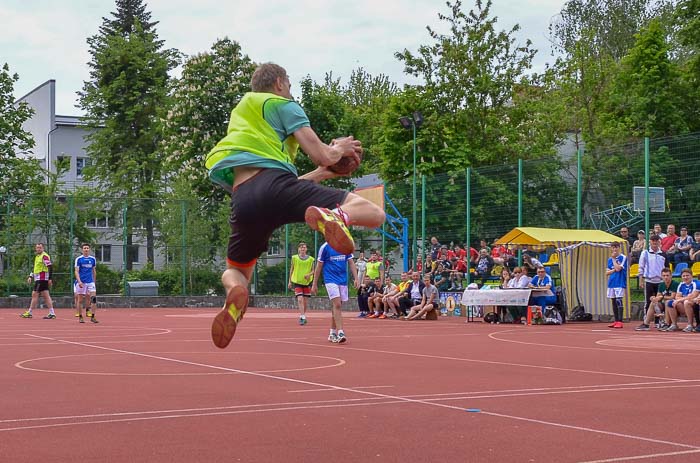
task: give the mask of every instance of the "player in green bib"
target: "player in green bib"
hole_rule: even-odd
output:
[[[292,256],[292,263],[290,271],[288,285],[289,289],[293,289],[296,297],[300,314],[299,324],[304,326],[307,322],[306,317],[306,310],[307,306],[306,301],[311,295],[311,285],[313,280],[314,268],[314,257],[307,255],[307,246],[305,242],[298,243],[298,254]]]
[[[320,182],[341,176],[328,168],[344,157],[354,157],[358,163],[362,148],[361,142],[350,136],[323,143],[311,128],[309,120],[301,106],[292,99],[290,80],[284,68],[272,63],[264,63],[256,69],[251,80],[251,89],[232,110],[226,136],[207,154],[205,163],[210,179],[231,193],[230,235],[227,256],[227,268],[221,278],[227,295],[224,306],[212,323],[211,333],[214,344],[223,349],[229,344],[248,305],[248,287],[258,256],[268,249],[268,241],[275,229],[287,223],[305,222],[313,229],[323,233],[325,240],[345,254],[354,253],[354,242],[348,230],[349,224],[375,228],[381,226],[385,218],[384,211],[378,206],[354,193],[322,186]],[[294,162],[299,147],[318,168],[299,177]]]

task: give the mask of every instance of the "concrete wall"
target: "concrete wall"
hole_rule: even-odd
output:
[[[41,161],[43,167],[48,169],[47,160],[49,149],[49,140],[48,135],[55,126],[55,80],[49,80],[18,100],[18,102],[25,102],[35,110],[33,116],[22,124],[22,128],[32,134],[35,142],[31,157]]]
[[[140,297],[98,296],[98,308],[198,308],[218,308],[224,305],[224,297],[200,296],[176,296]],[[249,304],[252,307],[288,309],[296,309],[296,302],[294,297],[275,296],[251,296]],[[0,308],[17,309],[25,309],[29,308],[30,297],[2,297],[0,301]],[[312,310],[330,310],[330,301],[325,297],[311,297],[308,302],[307,307]],[[56,309],[73,307],[73,297],[52,297]],[[348,302],[343,304],[343,310],[358,310],[356,298],[351,298]]]

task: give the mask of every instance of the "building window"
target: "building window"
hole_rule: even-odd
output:
[[[87,165],[87,158],[80,157],[76,157],[76,174],[78,177],[82,177],[82,174],[84,169]]]
[[[110,218],[109,211],[101,211],[97,217],[89,219],[86,223],[86,227],[97,228],[109,228],[115,226],[115,222],[113,218]]]
[[[96,245],[95,252],[95,257],[98,262],[105,263],[111,262],[111,245],[106,244]]]
[[[282,255],[281,250],[281,244],[278,242],[274,241],[270,241],[269,246],[267,253],[268,256],[278,256]]]
[[[129,259],[132,263],[136,263],[140,262],[139,259],[139,245],[131,245],[127,247],[128,257],[128,261]]]

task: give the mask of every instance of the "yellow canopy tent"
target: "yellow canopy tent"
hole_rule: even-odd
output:
[[[554,247],[559,254],[559,263],[563,290],[570,310],[576,306],[582,306],[597,319],[601,315],[612,315],[612,307],[607,297],[607,278],[605,274],[608,259],[610,255],[609,244],[613,242],[620,242],[623,255],[627,255],[628,242],[623,238],[598,230],[578,230],[525,227],[517,227],[496,241],[497,244],[521,247],[526,246],[534,248]],[[623,305],[625,316],[629,316],[630,310],[629,283]]]

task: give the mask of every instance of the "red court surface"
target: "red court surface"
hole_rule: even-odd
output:
[[[250,309],[230,347],[222,351],[209,341],[209,327],[215,311],[198,309],[110,309],[99,312],[102,324],[78,324],[70,310],[58,310],[58,320],[43,320],[44,310],[30,320],[19,319],[15,310],[0,310],[0,462],[450,462],[586,462],[649,461],[675,463],[700,461],[700,365],[700,334],[634,332],[632,324],[614,332],[597,323],[537,327],[468,323],[458,318],[411,322],[358,319],[346,313],[347,344],[339,345],[327,342],[329,313],[311,312],[307,326],[298,326],[293,311]]]

